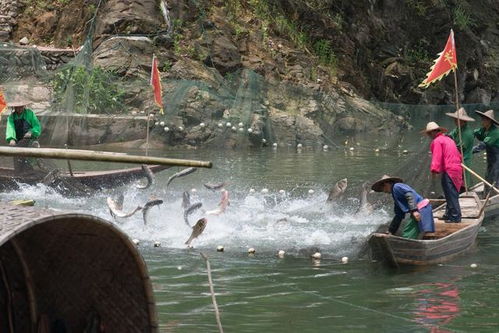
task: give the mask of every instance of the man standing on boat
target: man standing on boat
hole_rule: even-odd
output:
[[[455,143],[450,137],[443,135],[447,130],[441,127],[436,122],[429,122],[426,127],[422,132],[429,136],[432,140],[430,147],[432,155],[430,170],[433,176],[441,174],[441,183],[446,202],[446,211],[442,219],[449,223],[457,223],[461,222],[461,211],[459,201],[459,191],[463,183],[463,173],[461,164],[462,158],[460,153]]]
[[[402,231],[401,237],[413,239],[422,238],[426,232],[434,232],[435,230],[431,204],[428,199],[425,199],[420,195],[411,187],[403,182],[401,178],[384,175],[382,178],[374,183],[371,188],[377,192],[391,193],[394,201],[394,209],[395,215],[388,229],[389,234],[395,234],[399,228],[402,221],[408,212],[410,215],[410,219]]]
[[[39,147],[39,144],[37,140],[41,133],[41,125],[33,111],[26,107],[31,103],[23,101],[15,101],[7,104],[10,107],[14,109],[14,110],[9,116],[7,120],[6,133],[6,139],[10,146],[14,146],[29,147],[27,146]],[[16,171],[24,171],[32,169],[27,159],[21,158],[14,158],[14,167]]]
[[[485,179],[493,185],[497,187],[499,184],[499,129],[497,126],[499,122],[494,119],[494,110],[489,110],[485,112],[474,111],[481,116],[482,123],[482,127],[475,130],[474,135],[481,143],[473,148],[473,153],[477,153],[485,149],[487,154],[487,170]]]
[[[462,147],[463,158],[463,162],[470,170],[472,165],[473,149],[474,137],[473,130],[468,126],[468,122],[476,121],[474,119],[468,116],[464,108],[460,108],[459,110],[453,113],[446,113],[446,115],[454,119],[456,127],[447,135],[454,140],[459,151]],[[467,186],[470,186],[471,182],[471,177],[469,172],[465,170],[464,175]],[[459,192],[465,192],[466,190],[462,187]],[[460,128],[461,134],[459,134],[459,126]]]

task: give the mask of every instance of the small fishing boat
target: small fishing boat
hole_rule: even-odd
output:
[[[435,233],[425,233],[424,238],[420,240],[403,238],[395,235],[389,235],[378,233],[372,234],[368,242],[369,246],[371,259],[385,262],[391,266],[397,267],[400,265],[429,265],[447,262],[473,248],[478,232],[480,226],[484,218],[484,210],[483,204],[476,193],[469,193],[459,198],[462,214],[462,223],[445,223],[442,219],[445,209],[445,204],[438,207],[433,211],[435,222]]]
[[[141,167],[134,167],[136,168],[119,169],[103,171],[75,171],[71,176],[69,172],[63,172],[58,176],[63,180],[69,180],[74,183],[75,181],[93,190],[98,190],[112,188],[130,183],[141,178],[145,177],[144,172]],[[19,174],[14,172],[14,168],[0,168],[0,191],[15,190],[19,188],[19,184],[23,184],[34,185],[42,182],[47,173],[39,170],[35,170],[28,173]],[[171,166],[163,166],[155,165],[149,167],[154,174],[169,168]]]
[[[492,192],[490,197],[487,201],[484,199],[482,199],[482,202],[486,203],[485,210],[485,219],[492,218],[499,215],[499,195],[494,192]],[[483,196],[482,194],[483,194],[485,187],[483,182],[480,182],[470,188],[470,191],[474,192]]]

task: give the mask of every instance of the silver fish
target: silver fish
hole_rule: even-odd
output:
[[[220,201],[217,208],[213,210],[209,211],[206,212],[207,215],[219,215],[223,213],[230,204],[229,199],[229,192],[226,190],[222,190],[221,200]]]
[[[189,215],[191,214],[198,209],[202,207],[202,203],[201,202],[197,202],[186,209],[184,211],[184,220],[186,224],[190,227],[191,227],[188,220]]]
[[[183,192],[182,207],[184,210],[191,206],[190,200],[190,196],[189,192],[185,191]]]
[[[331,188],[327,201],[333,201],[339,199],[344,193],[347,187],[348,183],[347,178],[345,178],[340,180]]]
[[[193,239],[197,238],[200,234],[201,235],[205,228],[208,222],[206,218],[202,218],[197,221],[197,222],[192,228],[192,232],[189,238],[185,243],[188,247],[189,247]]]
[[[368,194],[370,190],[369,182],[365,182],[362,184],[362,188],[360,198],[360,204],[359,208],[356,213],[357,214],[368,214],[372,212],[373,210],[373,206],[369,203],[368,198]]]
[[[149,211],[152,207],[157,206],[163,203],[163,200],[159,199],[154,199],[156,200],[151,200],[146,203],[143,208],[143,212],[142,210],[143,215],[144,225],[147,225],[147,216]]]
[[[208,189],[214,191],[222,188],[227,184],[224,182],[220,183],[205,183],[204,186]]]
[[[147,165],[142,165],[142,169],[147,180],[147,184],[143,185],[137,185],[135,186],[139,189],[146,189],[150,187],[154,182],[154,175],[151,170]]]
[[[42,184],[48,186],[55,182],[60,176],[60,170],[58,169],[52,169],[42,180]]]
[[[119,208],[120,204],[118,203],[110,197],[108,197],[107,200],[107,204],[111,214],[114,218],[118,217],[123,218],[127,218],[132,216],[138,211],[142,209],[142,207],[138,206],[133,210],[132,211],[127,213],[122,211],[123,210]]]
[[[168,187],[172,181],[176,178],[185,176],[190,174],[196,171],[198,169],[194,167],[190,167],[185,169],[184,169],[179,172],[178,172],[171,176],[169,178],[166,185]]]

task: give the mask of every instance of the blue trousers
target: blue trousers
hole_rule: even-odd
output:
[[[454,184],[448,174],[444,172],[441,179],[441,183],[444,195],[447,203],[446,207],[446,211],[444,217],[448,220],[454,222],[461,222],[461,211],[459,201],[459,192],[456,188]]]

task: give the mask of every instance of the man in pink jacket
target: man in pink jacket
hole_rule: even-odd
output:
[[[443,218],[446,222],[453,223],[457,223],[461,222],[461,211],[459,201],[459,190],[463,183],[463,173],[461,165],[462,159],[461,155],[454,141],[449,137],[442,134],[448,130],[441,127],[435,122],[429,122],[423,132],[427,134],[432,140],[430,147],[432,153],[431,172],[434,175],[440,174],[442,187],[446,201],[446,211]]]

